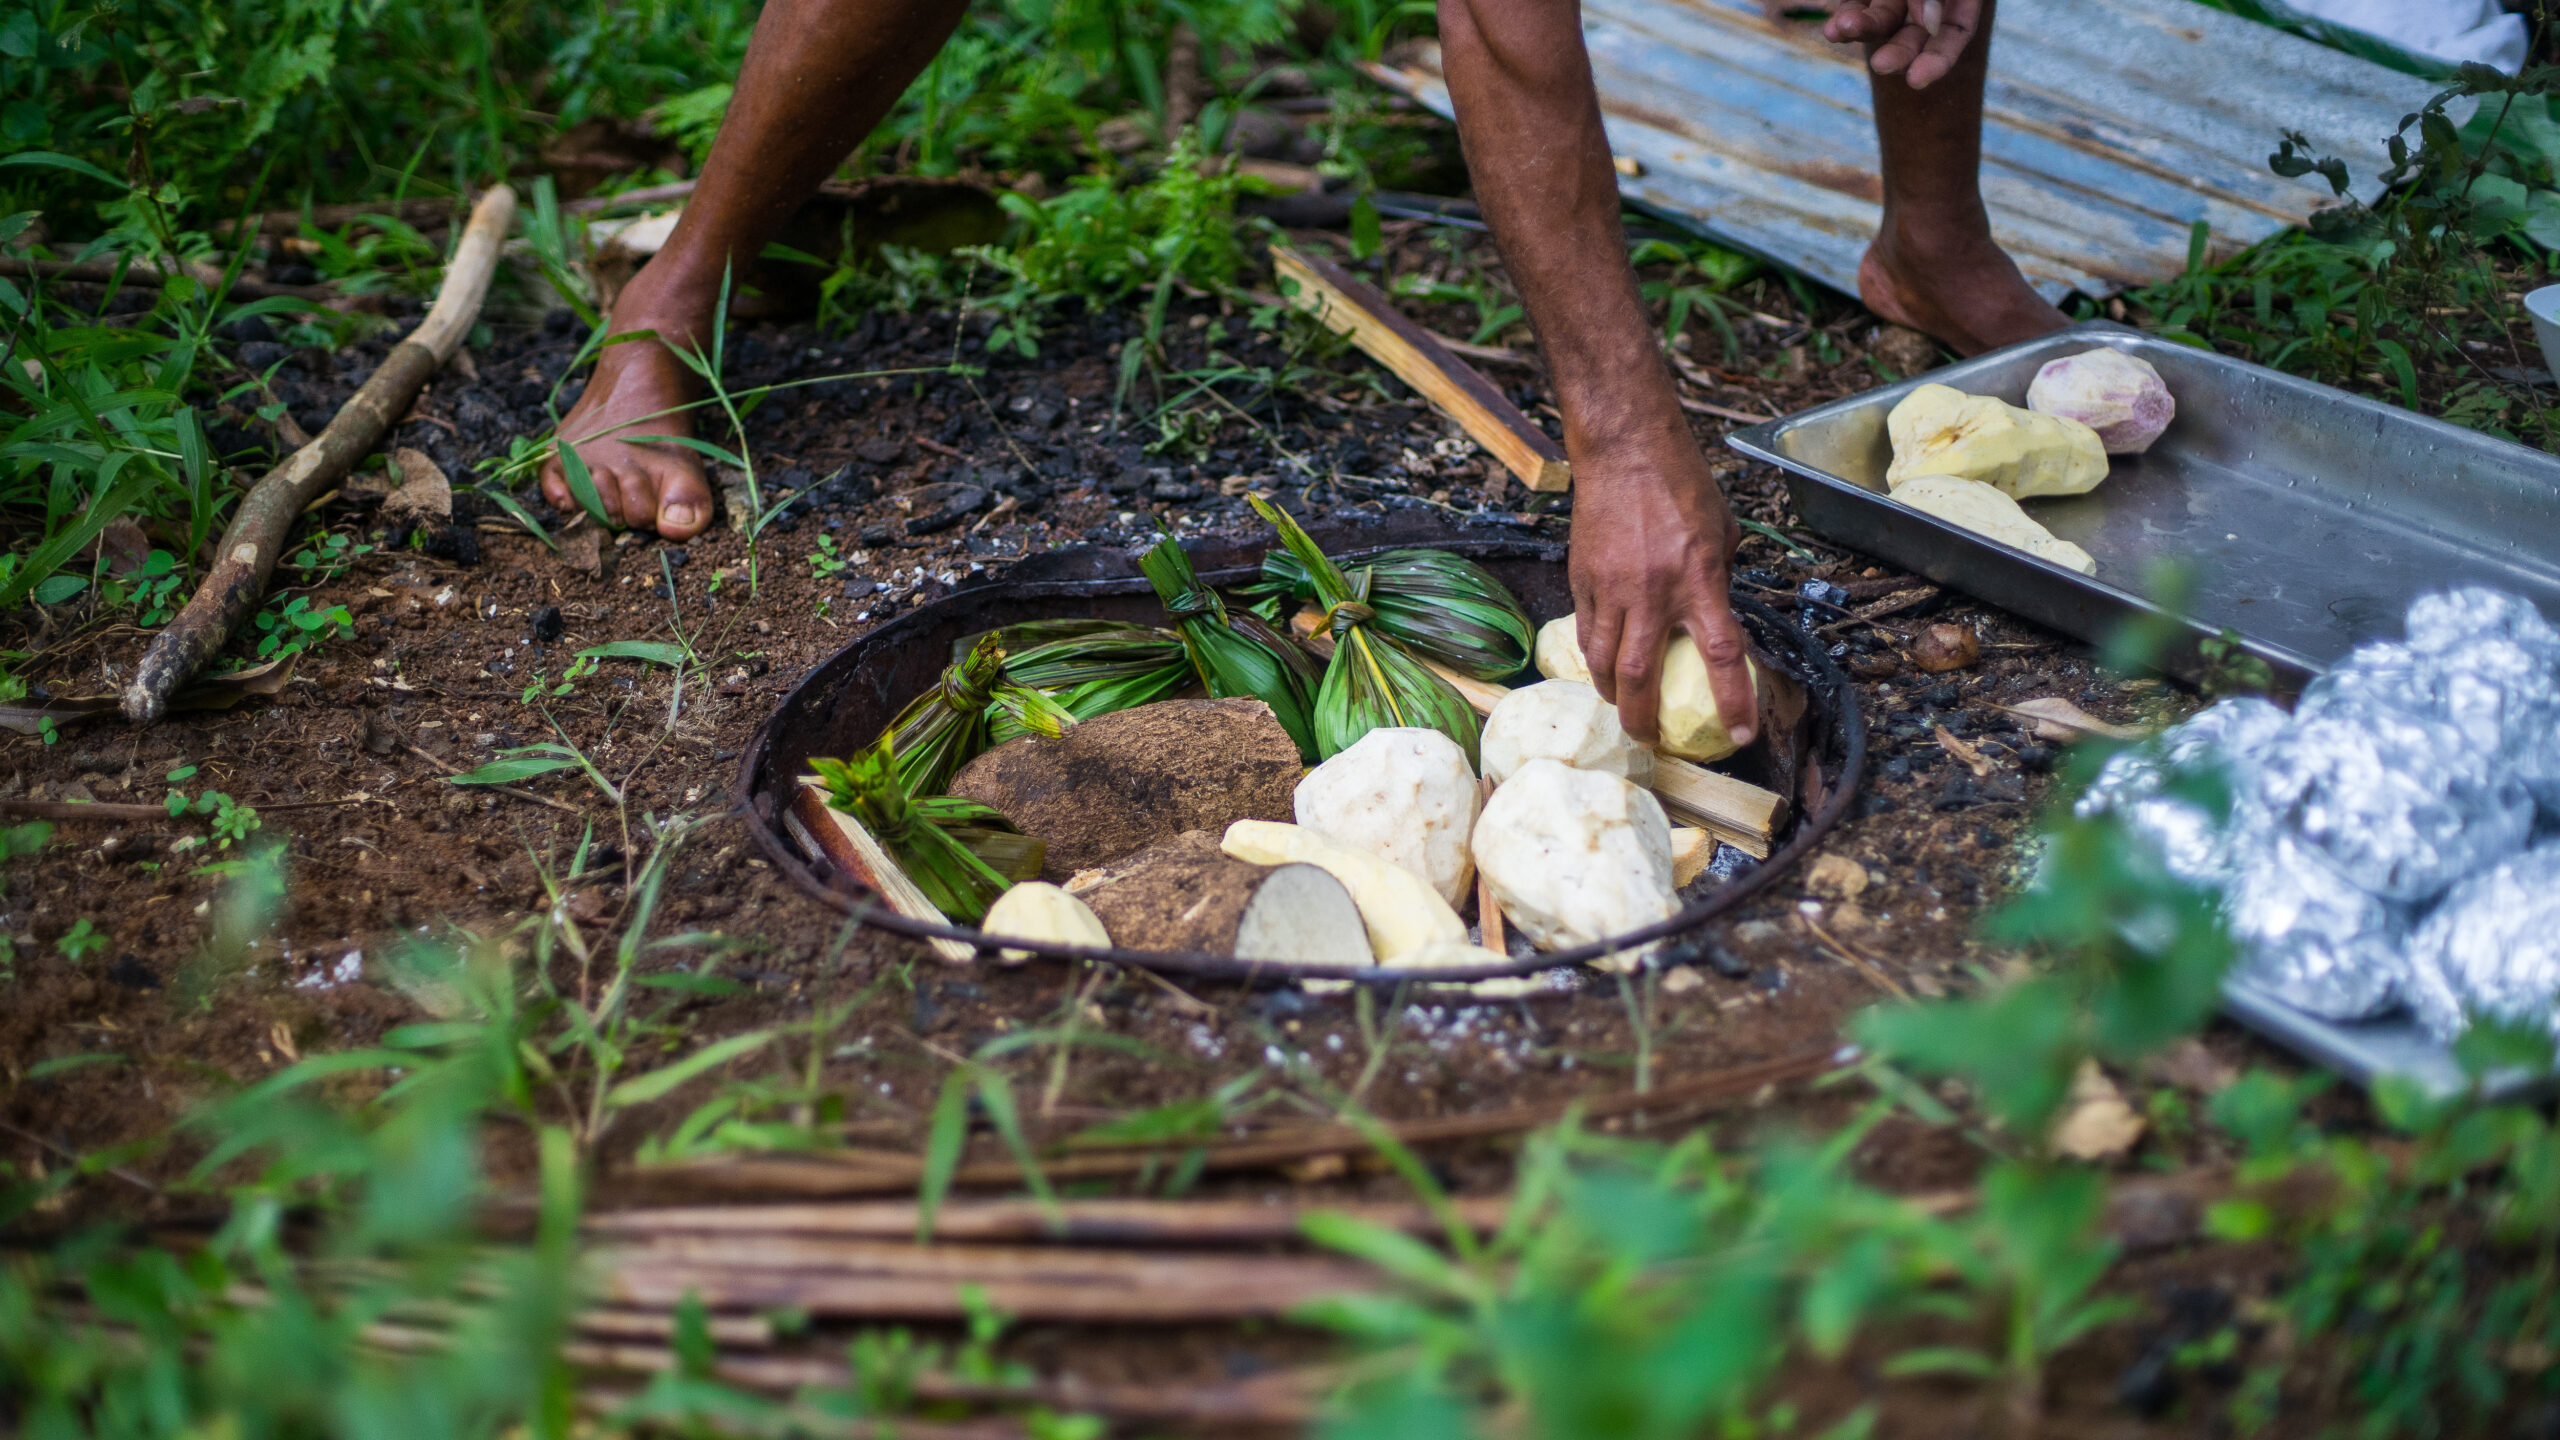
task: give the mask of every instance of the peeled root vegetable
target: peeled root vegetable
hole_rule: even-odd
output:
[[[1238,818],[1284,819],[1292,815],[1292,794],[1304,769],[1300,752],[1268,706],[1256,699],[1211,699],[1160,702],[1095,717],[1052,737],[1028,734],[971,759],[950,781],[949,792],[995,808],[1024,833],[1048,842],[1041,878],[1061,882],[1079,871],[1105,865],[1190,829],[1218,832]]]
[[[1889,488],[1897,492],[1908,479],[1929,475],[1950,475],[1982,482],[2016,499],[2084,493],[2104,481],[2108,472],[2106,449],[2094,430],[2078,421],[2013,407],[1995,398],[1969,395],[1945,385],[1920,385],[1893,408],[1886,419],[1893,455],[1886,477]]]
[[[1567,680],[1548,680],[1509,692],[1493,709],[1483,729],[1480,746],[1485,778],[1499,784],[1530,759],[1549,758],[1576,768],[1616,775],[1640,786],[1652,783],[1655,756],[1626,733],[1615,709],[1588,684]]]
[[[2147,450],[2174,419],[2176,402],[2155,368],[2148,361],[2111,349],[2101,348],[2047,362],[2037,373],[2026,395],[2029,410],[2081,422],[2096,432],[2108,454],[2137,454]]]
[[[1283,964],[1368,965],[1373,956],[1361,915],[1346,887],[1323,869],[1305,864],[1261,865],[1223,854],[1217,835],[1193,830],[1104,869],[1077,877],[1078,897],[1131,948],[1199,952]]]
[[[1694,641],[1685,634],[1675,634],[1664,655],[1660,674],[1659,753],[1702,763],[1724,758],[1739,748],[1731,739],[1710,686],[1706,664]],[[1592,674],[1579,646],[1575,617],[1568,614],[1541,627],[1534,652],[1539,671],[1550,679],[1592,685]],[[1745,665],[1756,695],[1761,685],[1760,667],[1747,659]]]
[[[2084,574],[2094,574],[2097,564],[2085,549],[2054,536],[2008,495],[1984,483],[1946,475],[1931,475],[1914,478],[1893,489],[1892,500]]]
[[[1221,844],[1226,855],[1262,865],[1313,864],[1328,872],[1348,890],[1358,910],[1377,962],[1398,965],[1404,957],[1432,946],[1466,942],[1466,928],[1454,910],[1422,876],[1360,849],[1325,838],[1298,825],[1243,819],[1228,827]]]
[[[980,930],[990,935],[1064,945],[1109,948],[1113,941],[1102,923],[1082,901],[1058,886],[1043,881],[1016,883],[996,899],[980,922]],[[1032,958],[1029,950],[1006,948],[999,957],[1010,963]]]
[[[1529,761],[1495,792],[1478,821],[1473,844],[1477,863],[1509,923],[1542,949],[1558,950],[1599,942],[1675,914],[1671,826],[1653,795],[1615,776],[1574,769],[1548,758]],[[1616,968],[1631,968],[1651,946],[1609,958]]]
[[[1474,867],[1467,843],[1479,808],[1478,785],[1462,748],[1439,730],[1407,727],[1375,728],[1307,774],[1295,789],[1293,803],[1298,825],[1314,834],[1353,847],[1420,875],[1453,907],[1469,888]]]

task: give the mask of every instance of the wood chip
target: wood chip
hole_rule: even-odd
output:
[[[1995,768],[1992,761],[1977,748],[1955,736],[1943,725],[1934,727],[1935,739],[1942,750],[1965,765],[1976,778],[1988,778]]]
[[[2098,1161],[2127,1153],[2143,1134],[2147,1123],[2130,1107],[2119,1090],[2094,1061],[2084,1060],[2074,1078],[2067,1109],[2053,1129],[2050,1142],[2057,1153],[2084,1161]]]

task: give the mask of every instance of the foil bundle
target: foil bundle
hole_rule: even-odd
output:
[[[2166,732],[2155,745],[2129,749],[2112,756],[2074,808],[2084,819],[2111,811],[2156,845],[2170,874],[2195,885],[2221,885],[2233,871],[2234,849],[2263,828],[2263,812],[2255,803],[2260,760],[2291,726],[2290,716],[2261,698],[2225,700]],[[2229,813],[2219,816],[2176,783],[2179,777],[2218,773],[2229,802]]]
[[[2508,858],[2456,886],[2418,928],[2411,942],[2405,999],[2418,1022],[2438,1039],[2450,1042],[2478,1015],[2544,1025],[2560,1032],[2560,843],[2550,843]]]
[[[2357,1021],[2381,1015],[2404,997],[2405,927],[2396,910],[2352,883],[2323,856],[2291,835],[2276,833],[2239,863],[2225,891],[2225,922],[2246,953],[2234,973],[2303,1010],[2333,1021]]]
[[[2410,607],[2407,643],[2368,643],[2305,691],[2299,713],[2306,719],[2333,713],[2358,718],[2381,710],[2442,721],[2461,731],[2468,745],[2490,757],[2497,773],[2521,781],[2543,807],[2560,810],[2560,637],[2526,601],[2475,588],[2423,597]]]
[[[2329,709],[2297,723],[2266,756],[2257,798],[2277,827],[2296,835],[2329,858],[2355,885],[2384,900],[2422,902],[2523,847],[2533,823],[2533,801],[2519,780],[2499,773],[2495,756],[2472,746],[2460,729],[2444,721],[2377,706]]]

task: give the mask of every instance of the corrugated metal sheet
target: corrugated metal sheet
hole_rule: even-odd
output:
[[[2283,130],[2303,131],[2321,152],[2343,156],[2366,199],[2376,194],[2385,140],[2437,87],[2188,0],[2002,0],[1993,41],[1981,183],[1996,235],[2048,299],[2075,290],[2098,297],[2181,273],[2194,220],[2210,222],[2216,259],[2298,224],[2331,199],[2325,183],[2283,180],[2265,168]],[[1584,27],[1614,153],[1640,161],[1643,173],[1620,181],[1627,199],[1854,294],[1857,263],[1878,223],[1881,188],[1867,77],[1857,51],[1824,43],[1816,23],[1770,19],[1755,0],[1583,0]],[[1433,109],[1451,113],[1435,50],[1403,69],[1377,73]]]

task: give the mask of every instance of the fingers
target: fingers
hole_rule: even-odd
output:
[[[1850,44],[1875,42],[1893,35],[1905,25],[1908,8],[1907,0],[1835,0],[1834,12],[1824,25],[1825,38],[1835,43]]]
[[[1638,742],[1650,746],[1659,742],[1660,678],[1668,636],[1651,617],[1639,614],[1629,616],[1609,671],[1614,680],[1614,699],[1622,727]],[[1595,661],[1595,682],[1601,673]]]
[[[1979,29],[1981,0],[1933,0],[1943,10],[1934,33],[1917,23],[1907,25],[1871,55],[1870,66],[1879,74],[1905,74],[1906,82],[1915,90],[1923,89],[1950,74]]]
[[[1755,735],[1759,710],[1757,698],[1747,669],[1747,642],[1725,596],[1715,593],[1688,618],[1688,629],[1707,665],[1710,688],[1730,739],[1737,747],[1750,744]]]
[[[1604,609],[1591,600],[1578,600],[1575,621],[1577,643],[1594,686],[1605,700],[1616,701],[1616,667],[1624,615],[1613,609]]]

